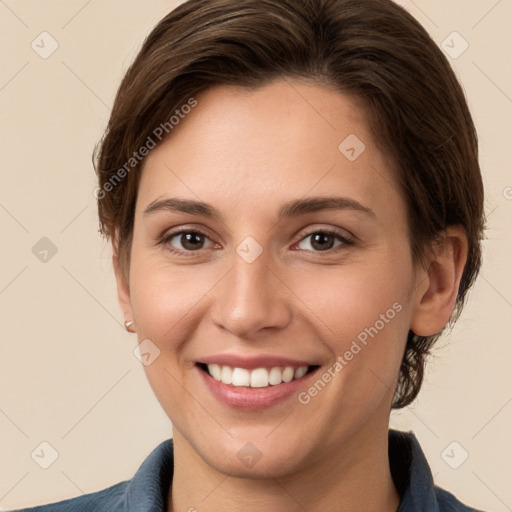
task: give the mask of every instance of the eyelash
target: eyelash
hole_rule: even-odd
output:
[[[301,238],[298,243],[311,236],[317,234],[322,234],[332,236],[342,242],[339,246],[323,251],[306,251],[308,252],[333,254],[332,253],[345,247],[355,245],[355,240],[344,236],[332,229],[324,228],[326,229],[317,229],[304,234]],[[182,234],[196,234],[209,239],[208,235],[200,230],[183,229],[174,231],[163,236],[158,243],[162,245],[168,244],[175,236]],[[201,249],[194,251],[182,251],[169,247],[168,249],[170,253],[180,257],[189,257],[194,255],[194,253],[198,253]]]

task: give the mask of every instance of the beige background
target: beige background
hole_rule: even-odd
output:
[[[116,297],[109,248],[98,234],[91,153],[104,128],[118,83],[146,34],[177,2],[158,0],[141,1],[87,0],[46,1],[0,0],[0,79],[1,153],[0,222],[2,235],[0,277],[0,504],[2,509],[34,505],[91,492],[131,477],[147,454],[161,441],[171,435],[171,425],[149,388],[141,366],[132,353],[137,339],[124,331]],[[456,328],[440,343],[419,399],[408,409],[392,415],[392,425],[415,432],[428,456],[436,482],[475,507],[496,511],[512,511],[512,447],[510,441],[512,418],[512,273],[510,264],[512,249],[512,188],[511,155],[512,72],[510,71],[512,0],[404,0],[400,2],[425,26],[439,45],[455,30],[469,43],[469,48],[452,63],[465,88],[480,136],[482,166],[487,193],[488,228],[483,273]],[[42,469],[30,455],[45,440],[58,452],[58,459],[47,469]],[[58,250],[43,263],[31,250],[42,237],[48,237]],[[39,53],[51,50],[51,39],[38,35],[45,30],[58,42],[58,49],[45,60],[30,47],[33,40]],[[462,50],[463,40],[450,35],[451,51]],[[449,467],[461,461],[466,450],[470,456],[457,470]]]

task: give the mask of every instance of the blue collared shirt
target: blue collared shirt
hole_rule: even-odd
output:
[[[131,480],[118,483],[100,491],[52,504],[28,508],[20,512],[167,512],[167,498],[173,475],[173,440],[168,439],[156,447],[144,461]],[[396,487],[401,497],[401,501],[397,512],[480,512],[461,503],[451,494],[435,486],[428,463],[414,434],[389,430],[389,455],[391,472]]]

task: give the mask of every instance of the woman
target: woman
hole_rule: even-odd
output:
[[[407,406],[420,391],[425,357],[449,321],[455,321],[480,267],[483,226],[483,189],[478,161],[476,132],[462,91],[445,57],[419,24],[405,10],[387,0],[189,0],[170,13],[153,30],[121,83],[104,138],[96,155],[98,207],[102,232],[112,241],[119,300],[127,330],[138,335],[140,357],[155,395],[173,423],[173,437],[156,448],[132,479],[96,493],[30,510],[187,511],[245,510],[250,511],[473,511],[435,484],[414,434],[389,430],[390,410]]]

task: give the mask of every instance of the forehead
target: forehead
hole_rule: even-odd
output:
[[[370,131],[366,113],[359,101],[323,85],[281,79],[256,89],[219,86],[206,91],[196,97],[197,106],[174,127],[169,137],[147,156],[139,192],[139,202],[145,205],[168,192],[188,197],[193,195],[221,206],[227,200],[253,206],[264,206],[275,200],[307,195],[331,195],[335,191],[356,200],[383,207],[400,199],[390,164],[377,148]]]

